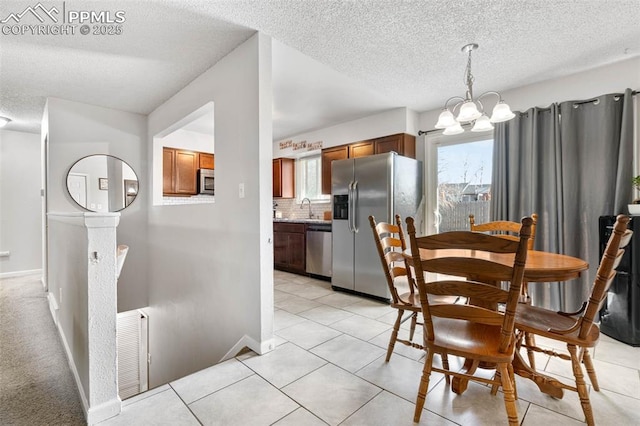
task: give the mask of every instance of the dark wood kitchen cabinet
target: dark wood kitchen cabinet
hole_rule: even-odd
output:
[[[322,181],[322,194],[331,194],[331,163],[336,160],[340,160],[349,158],[349,147],[346,145],[336,147],[323,149],[321,153]]]
[[[356,143],[323,149],[321,154],[322,170],[322,194],[331,194],[331,164],[333,161],[351,158],[355,158],[373,155],[374,151],[374,141],[365,141]]]
[[[204,169],[214,169],[214,154],[206,153],[201,152],[200,154],[199,152],[199,168]]]
[[[295,198],[295,159],[285,158],[278,158],[273,160],[273,166],[272,170],[273,176],[273,198]]]
[[[199,157],[197,152],[165,147],[163,150],[163,195],[197,195],[197,171],[199,167]]]
[[[394,151],[400,155],[415,158],[415,136],[407,134],[401,133],[378,138],[322,149],[322,194],[331,194],[331,162],[337,160],[362,157]]]
[[[273,226],[274,258],[274,267],[277,269],[295,273],[305,273],[306,261],[306,251],[305,224],[297,223],[286,223],[274,222]]]

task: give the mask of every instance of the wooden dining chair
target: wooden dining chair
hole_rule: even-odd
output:
[[[499,236],[506,239],[517,241],[521,225],[521,223],[510,221],[493,221],[480,224],[475,224],[475,215],[471,214],[469,216],[470,231],[490,233],[490,234]],[[531,216],[533,223],[531,227],[531,235],[528,244],[528,249],[532,251],[534,243],[538,215],[534,213]]]
[[[413,217],[406,220],[410,244],[411,254],[424,320],[424,331],[427,354],[419,387],[413,422],[419,422],[425,401],[431,370],[463,379],[502,386],[509,425],[518,425],[514,376],[512,364],[516,342],[514,332],[515,315],[522,283],[532,223],[531,217],[523,218],[517,242],[495,236],[466,231],[454,231],[417,238]],[[433,357],[435,353],[460,356],[471,362],[471,367],[465,372],[455,372],[433,367]],[[429,294],[467,297],[471,303],[465,304],[430,303]],[[482,362],[495,364],[497,372],[493,379],[475,376],[474,372]],[[423,274],[427,272],[466,277],[464,281],[445,280],[425,282]],[[421,258],[420,249],[434,250],[447,249],[460,249],[458,253],[449,250],[442,256]],[[491,260],[491,253],[513,254],[513,265],[507,265]],[[470,258],[464,256],[465,251],[488,252],[485,258]],[[500,289],[498,282],[510,281],[509,290]],[[504,304],[504,309],[497,310],[498,304]]]
[[[616,273],[616,268],[619,264],[624,253],[624,248],[631,241],[632,231],[627,229],[629,218],[620,214],[617,219],[598,268],[595,281],[592,286],[589,298],[577,312],[569,313],[552,311],[547,309],[530,305],[521,305],[516,314],[516,327],[519,332],[518,347],[524,347],[529,351],[539,352],[571,361],[576,386],[557,381],[556,385],[578,393],[587,424],[593,426],[594,420],[587,388],[580,363],[584,363],[594,390],[599,391],[599,387],[594,367],[588,349],[595,347],[599,338],[599,326],[594,321],[596,314],[601,308]],[[567,347],[568,354],[540,348],[529,343],[531,334],[541,336],[565,343]]]
[[[414,279],[402,253],[407,248],[402,227],[400,215],[395,215],[396,224],[382,222],[376,223],[375,216],[369,216],[369,221],[373,232],[374,238],[391,297],[390,306],[397,310],[397,316],[389,343],[385,361],[389,363],[396,341],[423,351],[424,345],[412,341],[418,321],[418,314],[422,311]],[[399,339],[398,336],[401,324],[408,320],[411,321],[408,339]],[[405,311],[409,314],[404,318]]]
[[[509,239],[514,241],[518,241],[518,234],[521,224],[517,222],[509,221],[493,221],[480,224],[476,224],[474,215],[470,213],[469,218],[470,230],[474,232],[483,232],[499,236],[502,238]],[[538,216],[535,212],[531,216],[533,223],[531,229],[531,235],[528,244],[528,249],[533,251]],[[526,280],[522,283],[521,294],[521,301],[525,303],[532,303],[528,292],[528,284]],[[530,363],[536,363],[532,354],[530,358]]]

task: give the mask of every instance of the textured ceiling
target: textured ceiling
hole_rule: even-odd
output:
[[[463,94],[463,73],[466,59],[459,49],[471,41],[481,46],[474,54],[475,91],[504,90],[578,72],[640,55],[640,8],[637,0],[560,0],[410,1],[388,0],[314,1],[282,0],[209,1],[179,0],[81,2],[68,0],[65,6],[80,10],[123,10],[127,13],[122,36],[58,36],[0,35],[0,113],[15,120],[6,128],[38,132],[45,97],[52,96],[144,114],[148,113],[258,30],[282,42],[274,45],[274,139],[403,105],[420,112],[440,107],[449,96]],[[0,19],[36,3],[22,1],[0,2]],[[47,0],[46,6],[63,3]]]

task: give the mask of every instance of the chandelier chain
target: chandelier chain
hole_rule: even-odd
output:
[[[472,49],[468,49],[468,59],[465,72],[465,79],[464,83],[467,87],[467,97],[469,100],[473,100],[473,95],[472,88],[474,80],[474,78],[471,72],[471,57]]]

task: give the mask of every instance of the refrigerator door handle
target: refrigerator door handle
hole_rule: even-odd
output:
[[[347,209],[348,209],[347,216],[347,222],[348,230],[353,233],[353,229],[351,223],[354,212],[352,202],[353,204],[353,181],[349,183],[348,188],[348,202]]]
[[[353,202],[354,212],[352,226],[354,234],[359,232],[357,221],[357,217],[356,210],[358,202],[358,181],[353,182]]]

